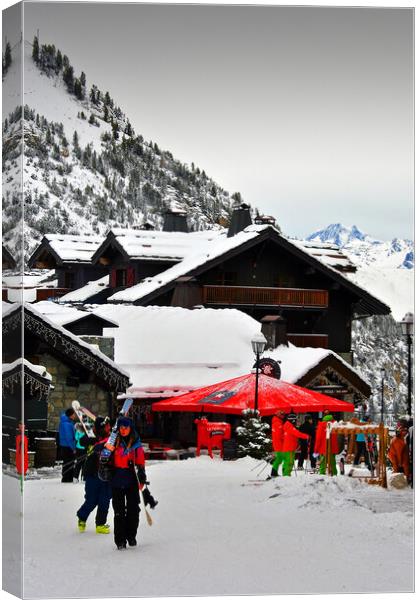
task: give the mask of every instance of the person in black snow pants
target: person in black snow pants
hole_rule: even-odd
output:
[[[111,532],[109,526],[106,522],[112,493],[110,483],[102,480],[98,477],[99,460],[100,454],[110,434],[110,423],[108,417],[104,417],[98,416],[95,421],[94,426],[95,439],[85,435],[80,440],[80,444],[85,450],[86,454],[86,458],[83,465],[83,477],[85,481],[85,501],[77,512],[79,532],[84,532],[86,528],[86,522],[91,512],[97,507],[95,522],[96,524],[96,533],[101,534],[107,534]]]
[[[114,513],[114,539],[118,550],[126,549],[127,542],[129,546],[137,546],[136,538],[139,523],[140,503],[140,492],[146,483],[145,462],[145,457],[140,438],[131,419],[127,417],[119,417],[118,422],[118,435],[115,447],[109,445],[105,445],[112,453],[112,459],[113,474],[111,479],[112,497],[112,502]]]
[[[310,440],[300,440],[300,447],[301,449],[298,461],[298,468],[302,470],[304,461],[308,456],[308,451],[309,453],[310,463],[312,468],[315,469],[316,465],[316,458],[313,456],[315,440],[315,435],[316,429],[314,424],[312,415],[309,414],[304,417],[304,423],[298,428],[300,432],[305,433],[310,436]]]

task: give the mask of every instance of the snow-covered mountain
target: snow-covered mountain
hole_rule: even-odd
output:
[[[353,262],[359,267],[363,267],[375,264],[376,267],[414,269],[414,246],[413,241],[404,239],[395,238],[390,241],[382,241],[374,238],[363,232],[355,225],[349,227],[338,223],[329,225],[323,229],[310,234],[306,239],[310,241],[318,241],[332,243],[338,246],[347,253]]]
[[[349,227],[338,224],[332,224],[308,236],[306,240],[336,244],[357,267],[357,272],[347,274],[348,278],[367,290],[390,306],[395,320],[401,320],[406,312],[414,312],[414,246],[413,241],[396,238],[390,241],[380,241],[363,232],[356,226]]]
[[[68,58],[52,45],[38,46],[24,41],[24,108],[22,112],[20,96],[21,74],[21,47],[19,43],[12,49],[12,61],[3,77],[3,238],[12,249],[21,236],[19,219],[22,167],[25,216],[25,253],[27,257],[44,233],[105,233],[111,226],[133,227],[147,221],[161,228],[164,210],[174,205],[187,212],[190,228],[195,229],[217,227],[229,217],[232,201],[229,194],[193,164],[187,165],[175,159],[170,152],[160,149],[157,144],[135,133],[128,118],[108,93],[100,90],[89,81],[83,72],[77,78]],[[20,158],[22,146],[22,128],[24,139],[23,167]]]

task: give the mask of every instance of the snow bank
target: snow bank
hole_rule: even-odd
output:
[[[413,492],[410,488],[402,490],[382,489],[345,476],[331,478],[299,472],[289,478],[280,478],[259,484],[250,483],[250,479],[264,479],[269,469],[250,458],[229,462],[203,456],[195,460],[151,462],[147,467],[151,490],[160,503],[151,514],[155,523],[149,528],[141,514],[137,547],[118,553],[110,536],[94,534],[94,517],[89,518],[86,533],[79,534],[75,512],[83,501],[83,485],[61,484],[58,478],[26,481],[24,489],[25,538],[25,596],[34,598],[51,597],[173,596],[234,595],[407,592],[413,591]],[[12,519],[20,509],[6,494],[4,510],[7,518]],[[8,485],[20,486],[18,480],[7,477]],[[108,520],[112,525],[112,508]]]

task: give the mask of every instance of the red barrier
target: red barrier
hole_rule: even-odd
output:
[[[210,457],[213,458],[213,454],[212,449],[215,448],[219,449],[221,453],[221,457],[223,458],[223,441],[231,438],[231,425],[223,422],[209,422],[205,417],[194,421],[197,426],[197,443],[196,456],[200,455],[201,448],[207,448]]]

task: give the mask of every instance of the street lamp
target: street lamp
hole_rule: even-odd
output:
[[[410,418],[411,416],[411,403],[412,387],[411,378],[412,376],[411,355],[412,337],[414,329],[414,320],[413,313],[409,312],[408,311],[400,323],[401,325],[403,334],[407,337],[408,361],[408,369],[407,402],[407,411]]]
[[[258,411],[258,386],[259,366],[260,354],[263,354],[266,344],[266,339],[263,334],[258,334],[252,338],[251,342],[254,353],[256,357],[256,377],[255,392],[254,411]]]
[[[382,425],[384,421],[384,381],[386,373],[386,371],[384,367],[382,367],[381,370],[381,421]]]

